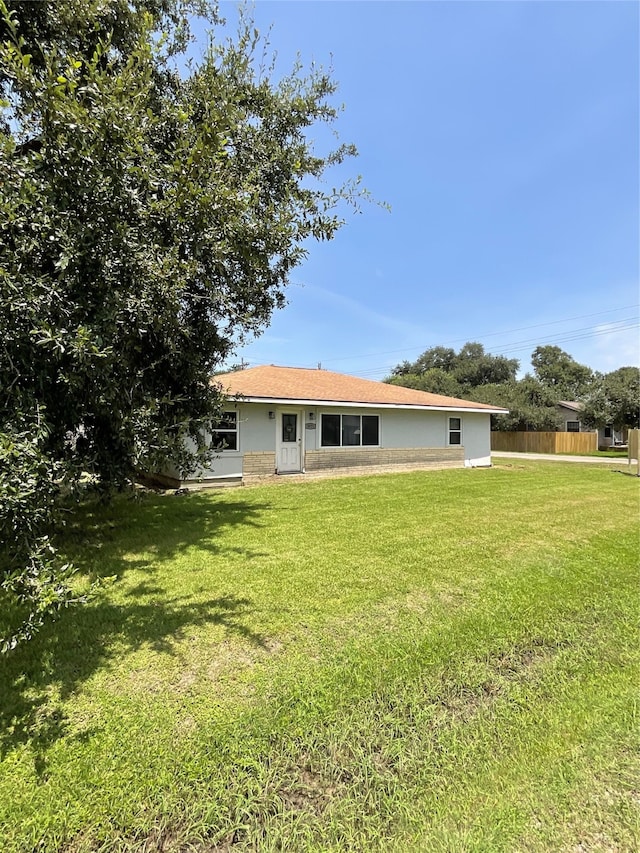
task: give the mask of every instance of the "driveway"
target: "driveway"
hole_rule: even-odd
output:
[[[628,466],[628,458],[622,454],[620,457],[605,457],[583,456],[555,454],[530,453],[522,452],[509,452],[491,451],[492,460],[497,457],[506,458],[552,461],[572,462],[621,465]],[[632,460],[632,464],[637,464],[637,460]]]

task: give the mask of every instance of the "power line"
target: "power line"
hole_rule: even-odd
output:
[[[446,346],[461,342],[474,341],[501,335],[506,335],[521,331],[561,324],[575,320],[601,316],[619,311],[639,308],[640,304],[633,304],[591,313],[533,325],[489,333],[446,341],[437,345]],[[420,348],[415,346],[391,351],[384,351],[365,354],[322,359],[322,363],[330,363],[338,361],[353,361],[353,360],[412,352]]]
[[[629,318],[624,321],[615,321],[623,325],[618,325],[610,324],[607,328],[601,329],[597,327],[592,327],[593,331],[579,330],[574,330],[565,336],[560,336],[546,340],[538,341],[538,345],[545,345],[549,343],[560,342],[566,342],[585,339],[632,329],[639,326],[639,318]],[[498,352],[497,354],[519,351],[529,348],[535,339],[530,339],[527,341],[521,342],[517,342],[515,346],[510,346]]]
[[[639,327],[639,317],[633,317],[615,321],[603,329],[596,326],[579,328],[555,335],[540,339],[532,338],[514,342],[491,353],[491,355],[504,355],[529,349],[534,342],[537,346],[552,345],[578,340],[582,340],[607,334],[614,334]],[[389,371],[389,366],[385,365],[380,367],[366,369],[358,372],[361,376]]]

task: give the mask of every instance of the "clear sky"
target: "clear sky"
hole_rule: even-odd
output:
[[[481,341],[490,352],[520,358],[523,373],[536,344],[555,343],[581,362],[603,372],[639,362],[639,4],[635,2],[517,2],[303,2],[258,2],[255,6],[255,23],[262,32],[272,26],[269,38],[282,70],[288,69],[299,51],[303,62],[331,65],[345,109],[337,126],[343,140],[355,143],[360,154],[348,164],[348,174],[360,174],[374,197],[390,204],[390,212],[367,204],[360,215],[351,215],[333,242],[309,244],[308,260],[293,273],[286,308],[278,312],[263,335],[237,353],[236,361],[325,368],[376,379],[435,344],[458,348],[467,340]],[[236,4],[222,2],[222,13],[233,20]]]

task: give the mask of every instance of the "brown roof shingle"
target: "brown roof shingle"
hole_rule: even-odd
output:
[[[213,381],[221,384],[228,396],[241,396],[256,400],[317,401],[343,403],[353,403],[390,406],[409,406],[452,409],[472,409],[490,412],[502,412],[507,411],[495,406],[444,396],[324,370],[263,365],[213,377]]]

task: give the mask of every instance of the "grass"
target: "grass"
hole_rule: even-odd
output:
[[[584,456],[606,458],[614,458],[624,463],[628,463],[628,451],[627,446],[623,448],[613,448],[602,450],[591,451],[584,453],[575,452],[561,455],[569,455]]]
[[[88,606],[67,612],[33,642],[0,664],[0,835],[4,851],[377,851],[630,851],[638,849],[637,721],[638,481],[600,466],[508,460],[489,470],[459,470],[284,484],[202,494],[119,499],[112,507],[88,506],[71,520],[63,543],[87,582],[94,577],[109,579]]]

